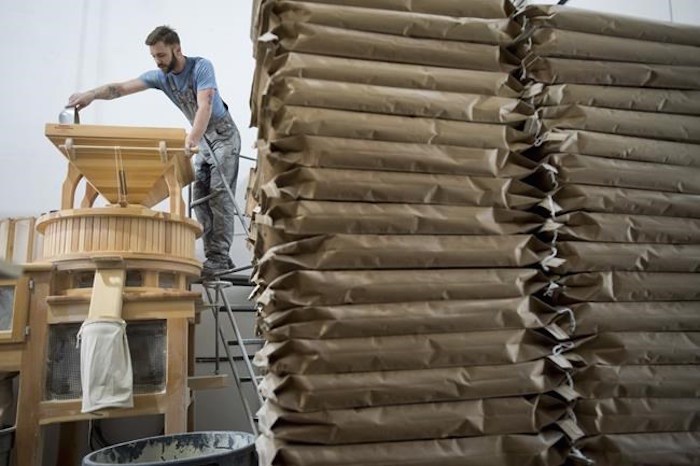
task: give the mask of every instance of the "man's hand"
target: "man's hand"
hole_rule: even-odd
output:
[[[198,149],[199,140],[201,139],[201,136],[196,138],[196,140],[192,133],[188,133],[185,140],[185,145],[186,153],[191,154],[197,151]]]
[[[185,146],[188,148],[197,148],[201,137],[196,137],[196,140],[192,133],[188,133],[185,140]]]
[[[76,93],[70,96],[67,104],[65,108],[69,108],[73,107],[79,110],[84,108],[88,106],[95,98],[97,94],[93,91],[89,91],[83,92]]]

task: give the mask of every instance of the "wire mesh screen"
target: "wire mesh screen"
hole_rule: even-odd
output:
[[[165,388],[166,364],[166,328],[165,321],[127,322],[126,332],[130,350],[133,373],[133,394],[162,392]],[[45,400],[63,400],[81,398],[82,394],[80,374],[80,350],[77,346],[77,335],[81,324],[60,324],[49,326],[46,387]]]
[[[10,330],[12,326],[15,296],[15,287],[13,284],[8,286],[0,286],[0,330]]]

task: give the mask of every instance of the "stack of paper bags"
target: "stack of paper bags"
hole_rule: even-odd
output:
[[[535,99],[542,126],[536,158],[545,167],[540,186],[552,196],[544,203],[553,214],[544,229],[545,237],[559,254],[555,280],[548,293],[552,305],[571,310],[573,319],[566,329],[573,335],[570,359],[579,358],[583,366],[574,378],[574,389],[581,395],[573,410],[584,436],[574,443],[574,456],[594,460],[596,465],[647,464],[691,465],[700,459],[700,207],[700,28],[633,19],[553,6],[533,6],[524,13],[527,43],[522,45],[530,79],[547,85]]]
[[[516,9],[504,0],[424,0],[258,1],[255,28],[257,69],[252,97],[253,122],[259,129],[259,161],[250,193],[254,222],[251,238],[257,262],[254,277],[262,332],[268,342],[254,361],[268,373],[260,386],[267,400],[259,415],[262,434],[257,443],[262,465],[395,465],[418,464],[463,465],[560,465],[569,446],[558,424],[567,418],[567,361],[553,355],[563,333],[553,324],[562,314],[532,296],[547,284],[538,264],[553,254],[550,247],[533,236],[546,219],[530,211],[544,199],[544,193],[523,182],[537,167],[520,153],[531,147],[537,126],[534,108],[527,101],[535,90],[518,82],[520,61],[506,49],[522,31],[509,17]]]

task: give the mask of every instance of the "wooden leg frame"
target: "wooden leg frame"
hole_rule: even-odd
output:
[[[76,445],[80,444],[80,421],[113,417],[123,417],[164,414],[165,434],[185,433],[188,428],[189,389],[187,385],[188,367],[188,344],[189,318],[180,316],[166,319],[166,346],[167,347],[165,393],[134,395],[134,408],[103,411],[98,415],[80,413],[81,400],[57,401],[45,401],[48,341],[52,311],[47,299],[51,294],[51,271],[33,275],[34,288],[30,298],[29,326],[31,330],[24,348],[21,365],[15,448],[16,465],[29,466],[38,466],[42,465],[43,439],[42,426],[61,422],[60,465],[76,464],[77,456]],[[87,303],[82,308],[87,316]],[[160,304],[163,309],[168,304]]]

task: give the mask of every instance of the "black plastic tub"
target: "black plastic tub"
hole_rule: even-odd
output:
[[[134,464],[144,466],[166,465],[189,466],[257,466],[257,458],[254,444],[255,438],[252,434],[243,432],[209,431],[146,438],[116,445],[96,451],[83,458],[82,466],[101,466],[123,464]]]
[[[11,455],[14,442],[15,428],[14,426],[3,426],[0,429],[0,466],[10,466],[10,461]]]

